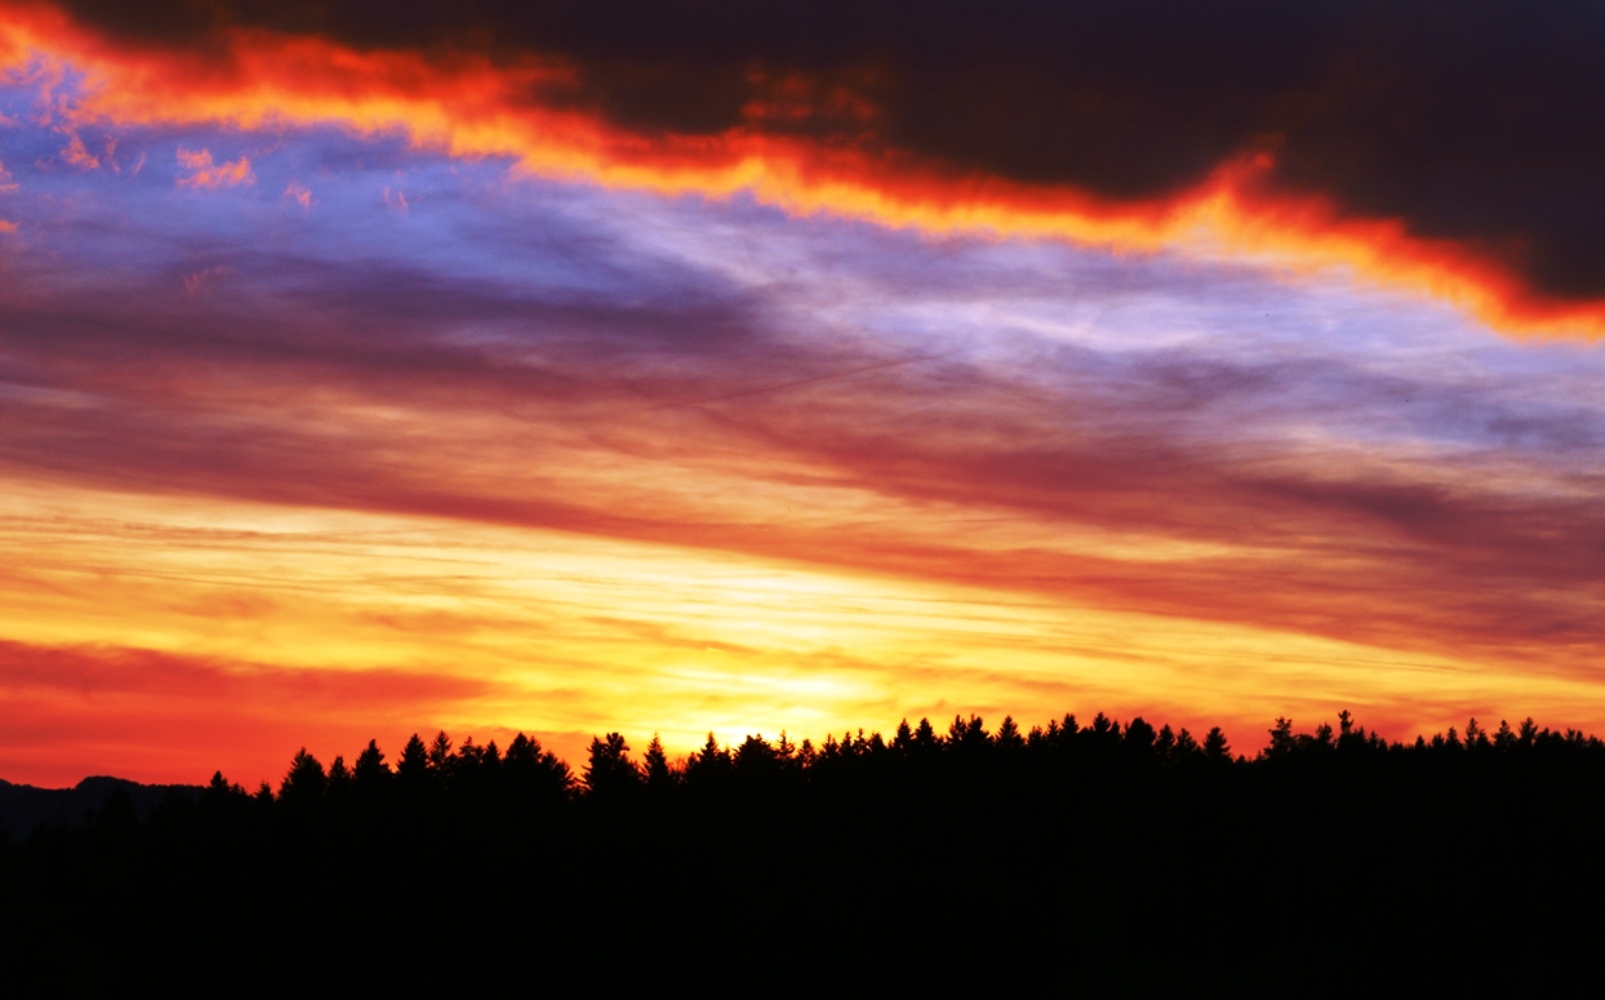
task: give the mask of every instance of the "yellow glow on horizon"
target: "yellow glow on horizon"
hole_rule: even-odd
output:
[[[1065,711],[1137,714],[1179,725],[1224,724],[1239,750],[1254,751],[1273,716],[1289,712],[1312,723],[1346,707],[1397,737],[1447,725],[1508,698],[1513,677],[1500,666],[1245,626],[1077,607],[1045,598],[665,545],[423,518],[119,494],[38,484],[8,491],[0,505],[0,543],[14,556],[0,576],[0,636],[38,647],[137,647],[215,661],[229,672],[283,667],[316,675],[383,669],[485,682],[484,691],[442,703],[346,707],[345,725],[432,727],[487,738],[534,731],[578,767],[589,735],[618,729],[638,751],[655,732],[676,755],[691,751],[712,731],[722,743],[787,730],[795,741],[861,728],[889,732],[899,719],[928,716],[942,729],[957,712],[1038,724]],[[161,778],[196,781],[214,766],[274,773],[292,747],[243,751],[211,735],[175,750]],[[1596,726],[1605,720],[1597,690],[1576,679],[1528,674],[1519,678],[1527,712]],[[302,741],[327,756],[359,750],[311,718]],[[72,701],[89,717],[113,695],[65,690],[42,695]],[[222,716],[253,711],[250,705],[213,704],[205,710]],[[405,733],[372,732],[394,752]]]

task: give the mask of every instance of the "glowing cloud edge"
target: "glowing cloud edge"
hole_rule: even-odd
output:
[[[714,136],[641,137],[592,116],[528,103],[528,94],[565,77],[567,68],[530,61],[514,67],[467,55],[443,65],[411,52],[359,52],[318,39],[242,30],[223,32],[228,51],[199,54],[123,50],[81,29],[50,7],[0,5],[0,72],[60,78],[66,67],[82,75],[79,98],[67,110],[71,125],[223,126],[247,130],[336,124],[360,134],[403,133],[414,146],[468,159],[508,158],[522,174],[663,194],[725,198],[741,193],[797,216],[824,214],[939,235],[988,235],[1059,240],[1124,252],[1178,251],[1184,254],[1257,260],[1301,272],[1345,267],[1378,285],[1447,302],[1506,334],[1598,339],[1605,334],[1605,301],[1556,301],[1536,294],[1505,266],[1465,245],[1413,236],[1400,220],[1348,217],[1327,198],[1273,193],[1263,181],[1276,162],[1274,150],[1248,151],[1219,165],[1202,184],[1163,199],[1117,202],[1065,186],[1029,186],[998,177],[958,174],[895,152],[829,147],[740,127]]]

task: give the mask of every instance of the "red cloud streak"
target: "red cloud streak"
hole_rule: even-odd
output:
[[[399,741],[419,725],[450,724],[441,714],[487,693],[492,686],[472,679],[380,669],[359,671],[299,670],[232,663],[147,650],[97,647],[44,647],[0,639],[0,755],[7,763],[6,780],[59,787],[108,769],[133,780],[204,782],[209,775],[195,768],[217,767],[235,781],[277,780],[285,765],[287,749],[305,744],[327,759],[336,753],[355,754],[371,737]]]

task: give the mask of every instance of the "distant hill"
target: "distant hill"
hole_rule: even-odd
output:
[[[203,787],[184,785],[148,785],[109,776],[90,776],[71,789],[47,789],[0,780],[0,831],[14,843],[25,839],[41,826],[54,825],[82,828],[88,816],[102,809],[115,790],[121,788],[127,792],[142,821],[153,808],[170,794],[193,799],[203,791]]]

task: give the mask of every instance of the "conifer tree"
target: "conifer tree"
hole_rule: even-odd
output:
[[[1000,748],[1010,751],[1021,749],[1024,745],[1024,740],[1017,725],[1011,716],[1006,715],[994,738],[995,744]]]
[[[352,772],[346,765],[342,755],[336,755],[329,768],[327,780],[326,794],[336,800],[343,800],[351,793],[354,783]]]
[[[510,743],[503,760],[502,773],[505,781],[526,804],[534,804],[544,807],[553,806],[567,799],[574,779],[567,764],[543,748],[539,740],[519,732]]]
[[[606,738],[594,738],[589,749],[589,760],[583,776],[584,783],[592,796],[612,797],[626,794],[640,785],[641,775],[629,758],[627,741],[620,733],[607,733]]]
[[[310,805],[323,797],[327,783],[327,776],[321,763],[302,746],[293,759],[291,765],[281,784],[279,799],[300,806]]]
[[[655,733],[648,745],[643,758],[643,769],[645,781],[649,788],[662,789],[673,784],[673,772],[659,735]]]
[[[422,786],[427,781],[430,772],[429,753],[418,734],[414,733],[404,747],[396,768],[396,774],[405,787],[415,789]]]
[[[366,748],[362,750],[357,759],[353,771],[354,784],[357,789],[364,792],[381,787],[392,775],[383,753],[378,747],[375,740],[370,739]]]
[[[1152,756],[1156,734],[1153,728],[1141,716],[1133,718],[1128,724],[1122,739],[1123,746],[1130,755],[1137,758],[1148,758]]]
[[[890,744],[892,748],[900,752],[906,753],[912,748],[913,738],[913,733],[905,717],[899,723]]]
[[[710,732],[703,747],[687,759],[686,779],[695,784],[702,784],[711,781],[719,781],[732,771],[732,760],[729,750],[720,746],[714,733]]]
[[[1268,745],[1262,752],[1262,756],[1269,758],[1287,757],[1296,749],[1297,743],[1292,732],[1292,723],[1291,719],[1279,716],[1275,721],[1274,727],[1269,731],[1270,741]]]
[[[972,714],[967,722],[957,714],[950,726],[947,741],[950,748],[974,751],[986,747],[990,742],[990,737],[985,728],[981,717]]]
[[[760,734],[754,735],[749,734],[733,753],[732,758],[736,772],[750,778],[762,778],[772,774],[777,770],[777,759],[774,749]]]
[[[428,758],[430,768],[438,777],[445,777],[453,762],[452,757],[453,743],[443,730],[438,732],[429,747]]]

